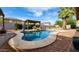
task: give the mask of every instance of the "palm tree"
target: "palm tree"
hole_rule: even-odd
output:
[[[61,7],[58,14],[58,17],[62,19],[63,21],[63,27],[62,25],[63,29],[66,29],[67,19],[72,16],[72,18],[75,14],[75,9],[72,7]]]
[[[0,15],[3,19],[2,23],[3,23],[2,31],[3,30],[5,30],[4,21],[4,14],[1,8],[0,9]]]

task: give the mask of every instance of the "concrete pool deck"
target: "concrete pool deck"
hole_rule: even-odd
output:
[[[28,41],[26,42],[26,41],[23,41],[20,39],[21,36],[23,36],[19,33],[20,34],[19,37],[16,38],[15,36],[16,39],[15,40],[12,39],[11,41],[9,41],[9,44],[11,44],[11,47],[13,47],[14,49],[16,49],[16,50],[29,50],[29,49],[40,48],[41,49],[40,47],[43,47],[48,45],[51,44],[51,43],[54,44],[53,42],[56,40],[56,38],[53,38],[53,35],[50,37],[50,40],[47,40],[47,41],[29,42]],[[63,41],[63,39],[65,40],[66,39],[66,41],[64,42],[65,45],[66,41],[68,42],[69,40],[71,45],[71,39],[73,36],[76,30],[73,29],[73,30],[64,30],[62,31],[61,30],[57,32],[58,33],[57,36],[59,36],[59,37],[65,37],[63,39],[61,39],[57,37],[57,39],[59,39],[60,40]],[[66,45],[69,44],[69,43],[66,44]],[[49,38],[46,38],[49,39]],[[70,38],[68,39],[68,38]],[[15,41],[15,43],[14,42]],[[37,43],[39,43],[37,44]],[[14,45],[16,45],[14,46]],[[69,48],[67,47],[67,48]],[[63,50],[61,49],[61,50]],[[58,32],[59,32],[59,33]],[[55,36],[54,36],[55,37]],[[67,39],[66,38],[67,38]],[[43,43],[42,43],[43,42]],[[62,44],[62,43],[61,43]],[[70,46],[70,45],[69,45]],[[63,46],[64,47],[64,46]],[[57,48],[58,49],[58,48]],[[66,48],[65,49],[66,49]]]
[[[64,30],[67,32],[62,32],[58,34],[57,39],[55,42],[47,46],[41,48],[29,50],[21,50],[19,51],[32,52],[64,52],[62,51],[67,52],[68,51],[69,52],[71,50],[72,53],[75,49],[73,50],[70,49],[73,47],[72,45],[71,47],[72,42],[71,44],[72,38],[76,30],[74,29],[71,30]],[[9,41],[5,42],[5,43],[1,48],[1,49],[6,49],[12,51],[16,51],[14,50],[9,46],[7,42]],[[4,50],[2,50],[2,51],[3,51]]]
[[[60,31],[58,35],[61,36],[72,38],[74,35],[76,31],[76,29],[71,29],[69,30],[64,30],[64,32],[61,31],[61,33]]]
[[[28,41],[22,40],[23,33],[17,32],[16,33],[17,35],[13,38],[9,40],[9,45],[16,50],[19,49],[17,50],[28,49],[34,49],[46,46],[52,43],[56,40],[56,34],[59,32],[51,32],[50,35],[46,38],[42,40],[34,41]],[[53,38],[53,39],[52,40],[52,38]]]
[[[41,48],[32,50],[23,50],[21,51],[34,52],[72,52],[76,51],[73,46],[72,43],[72,38],[74,35],[76,31],[77,30],[74,29],[70,30],[65,30],[65,32],[60,32],[57,37],[57,40],[53,43],[49,45],[46,47]],[[68,34],[69,34],[69,35],[68,36]],[[73,49],[72,50],[72,48],[73,48]]]

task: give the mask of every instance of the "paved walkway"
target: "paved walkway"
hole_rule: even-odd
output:
[[[8,33],[4,34],[0,34],[0,51],[7,51],[8,49],[1,48],[6,44],[4,43],[7,43],[9,39],[16,35],[17,34],[11,33]]]

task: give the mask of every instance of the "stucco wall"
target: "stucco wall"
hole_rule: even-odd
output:
[[[5,29],[15,29],[15,24],[13,23],[5,23]],[[0,30],[2,28],[2,24],[0,24]]]

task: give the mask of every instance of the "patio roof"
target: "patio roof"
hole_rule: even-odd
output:
[[[4,14],[1,8],[0,9],[0,16],[4,16]]]

